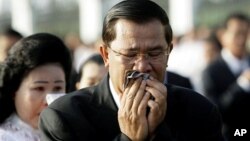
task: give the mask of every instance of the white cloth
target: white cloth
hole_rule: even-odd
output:
[[[46,96],[46,100],[48,105],[49,105],[57,99],[67,94],[63,93],[48,93]]]
[[[8,118],[0,125],[0,141],[39,141],[41,140],[41,136],[39,131],[37,130],[39,129],[34,129],[26,123],[24,122],[14,113]]]

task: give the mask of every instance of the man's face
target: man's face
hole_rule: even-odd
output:
[[[245,22],[239,20],[233,19],[229,21],[228,26],[223,36],[223,46],[230,50],[234,56],[240,58],[245,55],[246,51],[246,43],[248,32],[248,24]]]
[[[167,63],[168,59],[168,55],[165,54],[170,52],[170,47],[167,43],[165,37],[164,28],[160,21],[156,20],[152,20],[148,22],[141,24],[136,23],[129,20],[121,19],[117,21],[115,26],[116,36],[114,40],[110,42],[110,46],[105,48],[106,55],[101,54],[104,58],[105,64],[108,68],[111,80],[113,84],[116,91],[120,94],[123,92],[123,85],[125,82],[126,72],[132,70],[136,70],[140,72],[149,74],[158,80],[162,82],[164,81],[164,77]]]

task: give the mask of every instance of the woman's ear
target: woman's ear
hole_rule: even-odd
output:
[[[170,54],[173,48],[173,43],[171,43],[168,48],[169,48],[169,54]]]
[[[108,48],[105,44],[101,44],[101,45],[99,49],[100,53],[102,57],[106,68],[109,66],[109,59],[108,52]]]

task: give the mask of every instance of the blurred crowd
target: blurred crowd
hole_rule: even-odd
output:
[[[250,53],[249,55],[250,42],[249,17],[241,13],[234,13],[229,15],[221,25],[211,29],[195,29],[182,37],[176,37],[175,42],[175,46],[170,56],[169,65],[168,69],[189,78],[194,87],[194,90],[204,95],[219,107],[224,124],[223,132],[228,139],[232,139],[237,127],[248,128],[250,127],[249,116],[248,117],[249,112],[250,88]]]

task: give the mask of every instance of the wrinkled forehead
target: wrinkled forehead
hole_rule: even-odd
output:
[[[164,27],[163,26],[160,21],[156,20],[153,20],[149,22],[143,24],[139,24],[129,20],[121,20],[116,23],[115,28],[116,36],[114,40],[112,41],[111,42],[111,46],[115,44],[117,44],[114,46],[118,46],[118,43],[120,44],[119,46],[129,46],[129,48],[138,48],[144,46],[149,46],[150,48],[152,47],[165,46],[167,43],[165,37]]]

